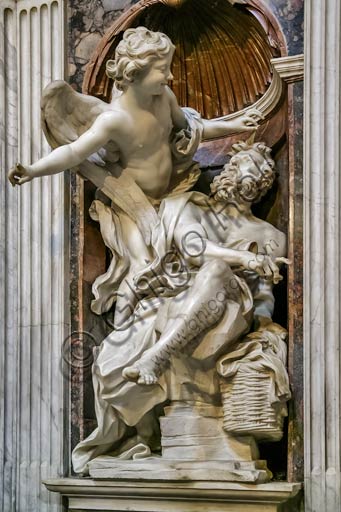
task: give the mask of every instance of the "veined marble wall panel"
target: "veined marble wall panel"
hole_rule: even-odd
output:
[[[77,86],[78,90],[81,91],[85,68],[90,57],[106,31],[119,16],[126,10],[139,1],[137,0],[68,0],[68,13],[69,19],[68,42],[68,58],[70,83]]]
[[[42,89],[52,80],[64,77],[64,6],[62,1],[20,0],[16,2],[5,1],[0,3],[0,43],[1,179],[2,210],[1,221],[1,279],[5,300],[1,302],[0,322],[2,331],[0,373],[3,400],[1,407],[1,465],[4,469],[1,488],[0,508],[5,512],[40,512],[60,510],[59,497],[50,494],[41,486],[41,480],[49,476],[63,475],[63,378],[61,368],[61,348],[67,332],[65,281],[67,254],[65,213],[67,208],[63,175],[38,179],[20,188],[12,188],[7,181],[7,171],[18,159],[25,165],[48,153],[49,148],[41,132],[40,117],[40,99]]]

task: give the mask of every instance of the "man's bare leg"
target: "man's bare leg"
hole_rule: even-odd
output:
[[[220,260],[212,260],[201,267],[187,295],[180,306],[181,313],[174,318],[169,318],[164,332],[156,344],[145,352],[135,364],[124,369],[122,374],[125,379],[135,381],[140,384],[155,384],[166,367],[172,354],[179,354],[196,337],[206,329],[211,327],[219,321],[225,311],[227,300],[232,299],[238,300],[240,293],[238,283],[228,264]]]

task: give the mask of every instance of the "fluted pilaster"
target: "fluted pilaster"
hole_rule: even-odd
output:
[[[8,169],[18,160],[27,164],[48,153],[49,149],[42,135],[40,123],[40,98],[42,89],[49,81],[64,77],[64,9],[62,0],[21,0],[17,2],[6,0],[0,4],[0,58],[1,188],[1,278],[4,300],[0,301],[0,323],[2,331],[0,367],[1,395],[0,430],[2,451],[0,464],[3,468],[0,509],[6,512],[47,512],[60,510],[59,499],[45,490],[41,484],[42,478],[63,473],[63,382],[61,368],[61,346],[66,334],[65,293],[66,252],[65,217],[66,212],[64,179],[62,175],[35,180],[19,189],[10,187],[6,177]]]
[[[340,321],[340,135],[340,37],[341,21],[339,0],[318,0],[305,3],[305,118],[304,211],[304,335],[305,357],[305,478],[306,512],[337,512],[341,510],[340,475]]]

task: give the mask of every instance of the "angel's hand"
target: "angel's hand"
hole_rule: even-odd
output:
[[[13,186],[17,185],[21,185],[32,180],[33,176],[29,169],[30,168],[24,167],[22,164],[18,163],[9,171],[8,176],[8,178],[10,182]]]
[[[264,119],[264,115],[256,109],[248,109],[244,115],[234,121],[230,122],[233,123],[233,127],[234,131],[243,132],[250,132],[255,131],[258,127],[260,121]]]

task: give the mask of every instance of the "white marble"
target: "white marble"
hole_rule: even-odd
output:
[[[237,463],[227,460],[211,460],[207,462],[190,460],[190,461],[185,460],[180,457],[165,460],[164,458],[151,457],[144,460],[115,460],[114,464],[111,456],[100,456],[95,459],[89,464],[90,476],[94,479],[122,480],[155,481],[209,481],[232,482],[241,482],[257,484],[268,482],[272,476],[270,471],[267,469],[265,461],[249,462],[242,461]]]
[[[0,371],[1,399],[0,425],[1,439],[0,466],[3,473],[0,478],[0,509],[7,512],[56,512],[60,510],[60,498],[49,495],[41,483],[42,478],[63,474],[63,397],[60,354],[67,320],[65,286],[67,241],[64,235],[66,218],[65,209],[64,178],[59,176],[29,185],[23,190],[13,189],[7,179],[6,170],[19,159],[26,164],[48,153],[49,148],[41,133],[40,118],[40,102],[41,90],[50,81],[64,76],[63,24],[64,18],[63,1],[25,1],[12,2],[6,0],[0,4],[0,39],[1,183],[0,187],[2,198],[0,267],[3,297],[0,310],[1,340]]]
[[[245,433],[261,441],[279,441],[283,435],[283,421],[287,414],[287,402],[291,397],[288,374],[286,369],[287,357],[287,346],[285,342],[288,332],[278,324],[270,323],[255,332],[251,332],[218,361],[217,368],[218,373],[221,377],[221,386],[224,415],[224,428],[229,434],[240,435]]]
[[[24,185],[41,177],[58,174],[69,168],[73,168],[92,181],[111,202],[95,200],[90,211],[91,217],[99,222],[103,240],[113,255],[109,269],[94,282],[92,310],[98,314],[106,313],[116,300],[115,329],[102,343],[93,367],[93,376],[98,426],[88,438],[78,444],[73,453],[73,467],[76,472],[85,473],[89,470],[88,461],[111,452],[111,446],[118,443],[130,425],[135,427],[137,435],[119,445],[117,457],[139,457],[127,443],[142,447],[144,454],[153,450],[158,429],[157,406],[167,399],[185,404],[200,402],[209,406],[220,402],[220,391],[215,366],[219,357],[229,351],[232,344],[249,331],[254,319],[255,328],[270,332],[274,300],[272,289],[281,279],[279,264],[287,263],[285,235],[268,223],[253,216],[250,206],[261,199],[272,186],[275,175],[271,149],[260,142],[253,143],[255,129],[263,116],[255,109],[240,113],[237,118],[206,120],[193,110],[180,108],[166,81],[173,79],[170,70],[175,46],[165,34],[139,27],[126,30],[115,52],[115,59],[106,63],[107,74],[116,82],[111,104],[77,93],[63,81],[55,81],[44,90],[42,100],[42,118],[44,131],[54,151],[29,165],[17,164],[8,172],[11,185]],[[212,440],[205,432],[206,415],[197,408],[200,436],[191,431],[187,440],[181,431],[181,423],[187,415],[184,406],[173,418],[179,425],[178,437],[168,436],[166,425],[175,423],[167,415],[161,422],[162,455],[164,459],[203,461],[226,460],[251,460],[257,457],[254,441],[244,429],[245,439],[239,440],[222,430],[222,421],[216,418],[219,436]],[[225,136],[236,132],[250,132],[252,140],[233,145],[231,161],[211,184],[211,198],[203,194],[188,192],[198,177],[199,171],[193,158],[200,141]],[[283,361],[280,373],[286,372]],[[174,268],[182,268],[175,276]]]
[[[281,77],[281,79],[288,83],[302,80],[304,75],[304,54],[297,54],[299,55],[288,56],[277,58],[272,59],[271,62],[275,72]]]
[[[227,462],[238,461],[237,468],[240,461],[253,461],[259,458],[258,448],[253,437],[247,436],[240,438],[226,435],[223,428],[223,412],[220,407],[198,404],[188,404],[184,402],[175,402],[164,409],[165,416],[160,418],[160,422],[162,453],[162,459],[169,460],[196,461],[200,463],[200,469],[205,470],[206,461],[223,461]],[[211,478],[208,474],[207,470],[207,478]],[[211,479],[220,479],[213,477]]]
[[[69,511],[107,511],[120,512],[124,510],[135,512],[299,512],[300,509],[298,503],[301,484],[292,484],[281,482],[262,484],[232,483],[208,481],[182,482],[161,482],[145,481],[141,482],[125,480],[113,481],[102,481],[90,479],[57,479],[44,482],[49,490],[60,493],[67,499]]]
[[[305,3],[305,74],[304,135],[304,313],[304,345],[305,427],[304,431],[305,447],[305,491],[307,512],[333,512],[341,509],[340,456],[341,446],[340,413],[340,326],[340,173],[340,77],[341,21],[340,2],[336,0],[317,0]]]

